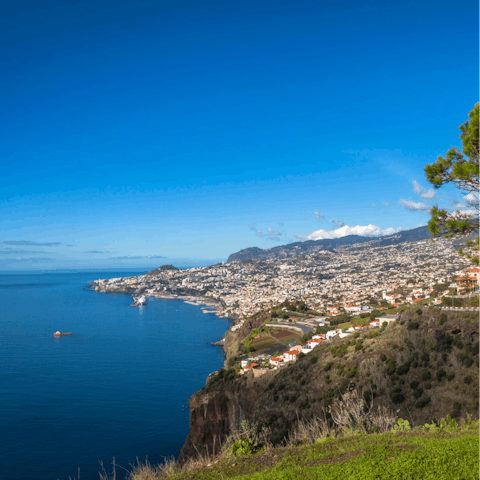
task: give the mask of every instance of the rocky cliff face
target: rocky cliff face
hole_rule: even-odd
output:
[[[261,388],[253,385],[246,378],[230,383],[226,382],[223,388],[213,391],[206,388],[194,394],[189,401],[190,414],[189,419],[190,430],[179,457],[179,462],[183,461],[190,457],[196,457],[200,453],[212,453],[219,450],[221,444],[227,436],[236,431],[243,420],[252,418],[253,408],[257,401]]]
[[[325,415],[333,401],[347,390],[356,389],[362,393],[367,403],[374,399],[374,404],[388,408],[417,425],[451,415],[453,419],[469,414],[478,419],[478,400],[479,339],[478,316],[475,312],[444,313],[439,309],[413,307],[402,313],[401,320],[385,328],[360,333],[357,337],[335,338],[316,347],[315,352],[302,357],[296,363],[256,378],[250,373],[239,378],[233,369],[222,369],[208,380],[204,388],[190,398],[190,431],[180,456],[180,462],[202,453],[218,451],[227,436],[235,432],[245,419],[261,428],[266,427],[271,431],[270,440],[275,444],[280,443],[289,433],[299,418],[306,420]]]

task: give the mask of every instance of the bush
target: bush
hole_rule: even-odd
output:
[[[408,373],[410,368],[410,365],[407,363],[396,368],[396,374],[399,375],[404,375]]]
[[[318,361],[318,357],[314,356],[313,358],[312,356],[310,360],[312,364],[314,364]]]
[[[423,408],[431,403],[431,398],[429,397],[425,397],[416,402],[415,406],[417,407],[415,408]]]
[[[426,381],[431,380],[431,375],[430,371],[425,371],[421,373],[421,379],[422,381]]]
[[[387,369],[386,367],[386,372],[388,375],[392,375],[395,373],[396,369],[396,362],[394,358],[390,358],[385,362]]]
[[[463,362],[466,368],[468,368],[472,366],[474,362],[473,359],[469,358],[468,358]]]
[[[419,326],[419,322],[413,321],[409,321],[407,325],[407,329],[410,330],[418,330]]]
[[[425,389],[430,389],[432,388],[432,384],[430,382],[426,382],[424,385]]]
[[[468,385],[470,385],[473,381],[473,380],[472,376],[468,375],[464,377],[464,383]]]
[[[410,383],[410,387],[413,389],[415,389],[419,386],[420,382],[416,380],[415,380]]]
[[[386,355],[383,354],[382,353],[380,357],[381,361],[385,362],[387,358]]]
[[[422,396],[424,390],[420,387],[417,387],[413,392],[413,394],[414,398],[418,399],[419,398]]]
[[[350,378],[356,376],[358,373],[358,367],[356,366],[352,366],[354,367],[348,367],[346,373],[347,378]]]
[[[237,456],[249,455],[253,453],[257,450],[258,443],[253,441],[252,439],[248,438],[248,439],[240,440],[236,440],[231,449],[231,453]]]
[[[326,364],[325,363],[324,370],[324,371],[328,371],[331,370],[331,369],[333,365],[333,361],[332,363],[331,361]]]
[[[405,397],[402,392],[401,388],[397,387],[389,392],[389,396],[390,396],[392,402],[395,404],[403,403],[405,399]]]
[[[453,372],[449,372],[451,373],[448,373],[446,377],[447,379],[447,381],[452,381],[455,377],[455,373]]]
[[[442,368],[440,368],[436,373],[436,377],[438,382],[441,382],[443,378],[447,376],[447,375],[446,371]]]

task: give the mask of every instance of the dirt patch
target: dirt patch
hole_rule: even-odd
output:
[[[280,331],[273,334],[271,336],[280,341],[284,341],[288,339],[291,339],[299,337],[299,333],[286,330],[288,331],[283,330],[285,331]]]

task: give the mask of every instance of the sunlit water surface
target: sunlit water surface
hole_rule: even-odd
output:
[[[120,294],[114,295],[90,291],[86,285],[96,279],[145,273],[128,271],[123,273],[95,272],[31,274],[0,274],[0,480],[39,479],[66,479],[76,477],[80,468],[81,479],[98,478],[99,459],[109,468],[114,456],[117,464],[126,467],[138,458],[158,464],[165,456],[178,455],[188,432],[188,399],[197,390],[203,387],[207,375],[222,366],[223,356],[221,350],[206,343],[220,339],[229,327],[228,321],[209,314],[202,314],[200,308],[177,300],[151,300],[143,309],[130,307],[131,296]],[[72,336],[53,338],[53,331],[73,332]]]

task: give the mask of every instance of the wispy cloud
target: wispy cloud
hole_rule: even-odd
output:
[[[420,196],[425,199],[434,199],[436,194],[435,195],[435,190],[432,188],[428,190],[424,190],[419,184],[417,181],[413,180],[412,182],[414,189],[415,193],[416,193]]]
[[[126,256],[110,257],[110,259],[130,259],[134,260],[143,259],[162,259],[167,257],[160,255],[136,256],[132,255],[128,255]]]
[[[7,249],[3,250],[0,250],[0,255],[9,255],[26,254],[30,254],[45,253],[44,251],[28,250],[22,249]]]
[[[54,246],[58,246],[62,244],[59,242],[40,242],[21,240],[12,240],[10,241],[6,241],[0,242],[6,245],[25,246],[43,246],[47,247]]]
[[[321,222],[325,221],[325,217],[324,214],[316,210],[313,213],[317,221],[321,223]]]
[[[406,208],[411,211],[419,211],[421,210],[426,211],[431,209],[431,207],[423,203],[419,202],[408,201],[403,199],[400,199],[398,203]]]
[[[36,257],[32,257],[30,258],[23,258],[9,259],[9,262],[31,262],[35,263],[46,262],[54,262],[57,260],[53,258],[44,257],[42,258]]]
[[[346,224],[342,221],[338,219],[334,218],[332,220],[331,218],[331,223],[334,227],[339,228],[344,226]]]
[[[254,232],[257,237],[264,238],[271,241],[280,241],[279,237],[283,235],[283,233],[279,231],[271,229],[269,226],[266,233],[264,233],[257,229],[254,223],[249,223],[248,228]]]
[[[90,251],[86,251],[83,253],[96,254],[107,253],[107,252],[95,250],[88,250]]]

